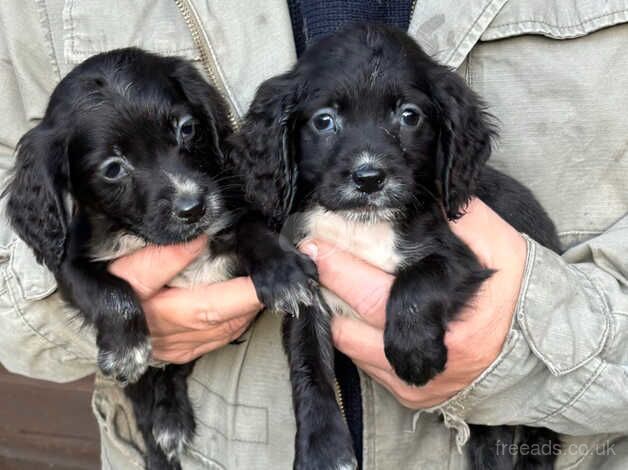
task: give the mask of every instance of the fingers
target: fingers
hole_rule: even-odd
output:
[[[146,299],[155,293],[171,280],[199,255],[206,245],[208,237],[202,236],[192,241],[183,244],[164,246],[149,246],[131,254],[118,259],[111,263],[109,270],[112,274],[128,281],[141,299]]]
[[[390,288],[394,280],[393,276],[361,260],[331,244],[318,239],[307,241],[301,245],[300,249],[315,261],[319,272],[319,277],[321,284],[330,289],[350,306],[370,325],[383,329],[385,322],[385,310]]]
[[[383,331],[376,328],[362,321],[347,317],[337,316],[332,319],[332,337],[336,348],[354,360],[359,362],[368,363],[383,370],[391,371],[392,368],[385,356],[384,349]]]
[[[262,307],[258,299],[252,282],[249,277],[241,277],[213,284],[186,289],[178,288],[167,289],[144,302],[143,305],[151,334],[155,336],[165,336],[192,330],[207,330],[240,317],[253,318]]]
[[[158,360],[165,361],[171,363],[187,363],[205,354],[223,347],[241,336],[245,332],[249,325],[250,321],[242,321],[240,328],[235,328],[237,322],[231,323],[235,329],[229,331],[226,336],[212,335],[208,338],[201,341],[186,341],[183,337],[178,341],[170,341],[166,338],[153,340],[153,357]]]
[[[495,269],[501,269],[513,265],[512,261],[517,261],[516,266],[524,260],[527,249],[525,240],[512,226],[505,221],[495,212],[478,198],[473,198],[467,207],[465,215],[458,220],[450,222],[450,228],[463,242],[467,244],[476,255],[484,266]],[[512,260],[514,255],[517,260]]]

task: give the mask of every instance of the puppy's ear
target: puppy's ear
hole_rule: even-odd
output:
[[[293,113],[302,88],[294,72],[290,72],[267,80],[259,87],[239,132],[236,136],[232,158],[239,172],[244,179],[247,199],[274,224],[282,224],[290,211],[296,190],[297,168],[294,159],[293,137],[294,125]]]
[[[212,145],[217,153],[222,156],[222,145],[226,139],[232,132],[227,106],[219,92],[205,80],[197,70],[189,63],[180,59],[176,59],[175,67],[171,77],[175,84],[188,102],[193,106],[203,110],[206,115],[209,119],[209,125],[212,127],[213,139]]]
[[[68,232],[69,216],[64,205],[64,195],[68,194],[69,171],[65,140],[54,130],[42,123],[25,134],[18,144],[16,161],[13,178],[6,190],[8,194],[7,212],[10,220],[17,233],[33,250],[38,261],[43,262],[53,272],[57,271],[64,257]]]
[[[440,127],[438,131],[438,143],[436,169],[438,183],[447,217],[454,220],[462,215],[465,207],[475,190],[482,166],[487,162],[491,152],[493,139],[496,135],[496,128],[491,117],[485,110],[485,105],[457,74],[439,66],[438,76],[434,82],[436,84],[433,93],[436,99],[440,117]]]

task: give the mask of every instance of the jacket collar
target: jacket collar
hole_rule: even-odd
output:
[[[414,37],[427,53],[440,63],[457,69],[462,63],[472,48],[477,42],[482,34],[508,0],[418,0],[408,30],[409,34]]]
[[[209,42],[214,64],[224,84],[227,97],[232,103],[235,112],[240,118],[245,113],[259,84],[266,79],[289,69],[297,59],[288,8],[286,0],[266,0],[262,2],[251,2],[247,0],[235,0],[228,2],[205,0],[190,0],[200,17]],[[477,41],[507,0],[418,0],[408,31],[430,55],[440,62],[453,68],[459,67]]]
[[[246,111],[258,86],[266,79],[289,69],[296,60],[296,55],[288,7],[286,0],[267,0],[260,2],[245,0],[219,1],[211,0],[189,0],[202,22],[216,70],[223,83],[227,97],[230,101],[237,116],[241,118]]]

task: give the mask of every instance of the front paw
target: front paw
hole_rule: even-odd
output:
[[[135,383],[145,372],[148,368],[151,356],[151,346],[150,339],[147,333],[143,332],[132,332],[126,331],[118,335],[111,332],[105,335],[101,335],[98,342],[99,350],[97,359],[99,368],[105,375],[114,377],[119,382],[123,385],[130,383]]]
[[[251,270],[251,276],[259,298],[266,308],[285,313],[291,316],[297,317],[301,306],[311,306],[318,302],[319,298],[316,266],[311,259],[295,250],[286,250],[280,255],[267,260],[261,265]]]
[[[303,424],[297,434],[296,451],[294,465],[294,470],[357,470],[357,461],[354,454],[351,436],[339,410],[328,413],[321,412],[316,423]]]
[[[408,384],[419,386],[424,385],[438,374],[444,370],[447,359],[447,350],[444,343],[444,330],[437,328],[426,328],[419,330],[419,326],[400,325],[397,321],[388,321],[384,333],[384,346],[385,354],[397,375]]]

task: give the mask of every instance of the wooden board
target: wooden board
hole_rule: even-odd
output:
[[[0,366],[0,470],[77,469],[100,469],[99,458],[100,453],[98,429],[90,407],[93,377],[67,384],[60,384],[30,379],[10,373]]]

